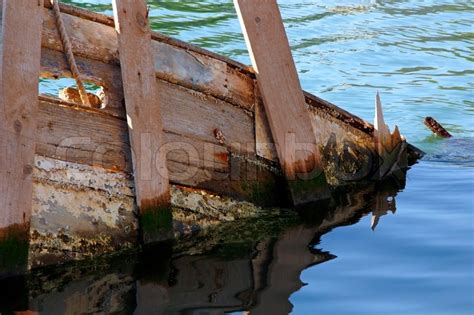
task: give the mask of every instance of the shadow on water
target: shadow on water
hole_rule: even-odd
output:
[[[138,252],[57,267],[51,267],[34,270],[26,276],[0,280],[0,311],[2,315],[28,310],[42,314],[78,314],[102,312],[108,314],[185,314],[198,312],[202,314],[219,314],[238,311],[248,311],[252,314],[285,314],[291,311],[290,296],[304,286],[299,277],[305,269],[337,258],[329,252],[315,248],[322,236],[336,227],[354,224],[367,215],[372,214],[372,229],[379,223],[379,219],[389,211],[395,212],[395,196],[404,184],[393,180],[362,188],[351,188],[349,192],[341,193],[327,204],[295,211],[271,212],[264,218],[225,223],[173,244],[165,244]]]

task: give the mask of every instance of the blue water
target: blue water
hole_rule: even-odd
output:
[[[374,96],[377,90],[381,92],[386,120],[390,126],[397,125],[409,141],[427,152],[427,156],[409,171],[406,188],[396,197],[396,212],[384,216],[374,232],[368,215],[355,224],[337,228],[322,237],[316,248],[331,252],[336,258],[305,270],[300,277],[307,285],[289,297],[295,314],[474,314],[474,63],[474,5],[472,1],[374,1],[325,1],[307,0],[301,1],[279,0],[280,6],[303,88],[369,121],[373,119]],[[156,30],[233,58],[246,64],[250,62],[232,1],[150,1],[152,26]],[[421,121],[426,116],[433,116],[449,130],[454,138],[447,140],[434,137]],[[64,1],[112,15],[110,0],[86,1]],[[54,93],[58,83],[44,81],[42,92]]]
[[[292,296],[295,314],[309,314],[317,311],[318,314],[472,314],[474,310],[474,211],[472,170],[443,163],[422,162],[409,172],[407,188],[396,198],[397,212],[384,217],[374,232],[370,228],[370,217],[365,217],[358,223],[349,227],[338,228],[323,236],[320,246],[339,257],[335,260],[307,270],[302,274],[302,280],[310,284]]]

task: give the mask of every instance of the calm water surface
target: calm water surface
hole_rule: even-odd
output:
[[[155,314],[160,310],[167,313],[182,311],[187,314],[217,314],[224,311],[251,310],[251,314],[283,313],[292,308],[293,314],[474,314],[474,79],[474,4],[470,1],[306,1],[279,0],[302,84],[305,89],[371,121],[373,116],[373,100],[377,90],[381,92],[387,121],[392,127],[395,123],[411,142],[429,154],[409,172],[406,188],[395,197],[396,211],[381,217],[375,230],[371,230],[371,204],[349,226],[339,227],[311,241],[312,248],[296,247],[323,257],[324,262],[305,269],[311,263],[299,264],[291,259],[268,265],[267,286],[259,290],[253,284],[254,300],[241,284],[248,272],[238,268],[249,265],[249,260],[233,258],[221,267],[228,280],[214,292],[226,291],[229,299],[214,302],[204,279],[201,286],[184,286],[178,282],[173,294],[152,285],[135,285],[129,300],[122,301],[122,311]],[[233,6],[232,1],[150,1],[152,25],[154,29],[249,64],[249,58]],[[455,136],[449,140],[442,140],[430,135],[421,120],[428,115],[437,118]],[[110,0],[77,1],[66,2],[112,15]],[[180,266],[181,274],[193,271],[200,276],[199,264],[190,257],[183,257],[173,263]],[[294,235],[319,234],[302,225],[285,231],[294,244],[299,243]],[[299,288],[289,266],[302,269],[301,280],[308,285]],[[286,239],[280,235],[266,240],[271,243],[276,261],[278,246]],[[42,92],[53,93],[59,84],[46,81],[42,84]],[[211,258],[202,258],[206,265],[220,264]],[[55,313],[43,308],[44,314]],[[142,303],[147,299],[157,303]]]

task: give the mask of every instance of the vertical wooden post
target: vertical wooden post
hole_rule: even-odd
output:
[[[327,197],[327,187],[320,159],[319,151],[304,96],[301,87],[280,13],[276,0],[234,0],[235,5],[250,55],[256,74],[259,87],[264,103],[265,110],[276,147],[280,163],[289,182],[294,203],[303,203],[315,199]]]
[[[43,6],[43,0],[3,0],[2,7],[2,21],[0,47],[0,272],[2,267],[10,270],[24,267],[28,257],[28,248],[29,226],[32,203],[32,177],[35,151],[36,115],[38,104],[38,87],[40,67],[41,47],[41,37]]]
[[[163,126],[156,82],[154,60],[151,45],[151,33],[147,18],[148,12],[146,0],[113,0],[115,27],[118,34],[119,51],[126,108],[133,159],[137,203],[140,211],[140,221],[145,243],[159,241],[167,237],[171,227],[171,218],[169,206],[169,180],[165,157],[160,150],[163,144]]]

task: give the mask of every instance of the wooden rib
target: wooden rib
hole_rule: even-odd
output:
[[[149,211],[155,212],[164,207],[168,207],[170,203],[169,178],[165,155],[161,152],[164,142],[163,135],[162,110],[160,106],[162,102],[158,94],[155,75],[150,30],[147,18],[147,6],[145,1],[114,0],[113,4],[115,24],[118,35],[120,62],[131,148],[133,153],[132,157],[137,204],[141,212],[142,217]],[[148,235],[144,235],[145,241],[155,241]]]
[[[32,176],[36,138],[36,116],[38,100],[38,80],[40,65],[42,9],[43,1],[19,0],[4,0],[2,10],[3,17],[2,21],[0,63],[0,176],[0,229],[15,224],[28,224],[30,219],[32,199]]]
[[[324,176],[319,151],[312,125],[293,59],[283,23],[277,3],[273,0],[267,1],[234,0],[240,22],[255,71],[260,92],[262,96],[266,114],[275,143],[280,163],[288,180],[305,179],[310,173],[311,179]],[[296,146],[304,144],[304,150]],[[294,191],[292,191],[295,199],[297,199]],[[301,200],[293,200],[299,204]]]

